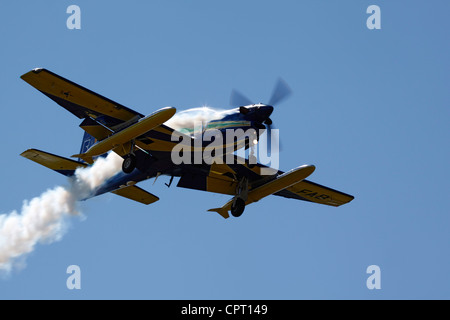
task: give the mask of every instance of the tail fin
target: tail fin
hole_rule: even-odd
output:
[[[79,155],[75,155],[75,157],[86,153],[93,145],[97,143],[97,140],[91,135],[87,132],[85,131],[81,145],[80,151]],[[92,161],[86,161],[86,160],[82,158],[78,158],[78,161],[82,162],[86,162],[92,164],[93,162],[97,157],[94,157],[90,159]],[[106,157],[107,155],[107,153],[104,154],[99,156],[102,157]]]
[[[86,153],[89,148],[93,146],[96,142],[96,140],[93,136],[86,132],[84,132],[84,134],[81,145],[80,151],[79,153],[81,154]],[[82,159],[79,159],[79,161],[82,161]]]

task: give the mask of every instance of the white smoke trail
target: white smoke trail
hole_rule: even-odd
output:
[[[229,110],[223,110],[215,109],[205,106],[202,107],[189,109],[178,112],[169,120],[164,124],[176,130],[186,129],[193,130],[200,123],[204,125],[208,122],[220,119],[234,111]]]
[[[105,158],[100,158],[90,167],[77,170],[74,177],[70,179],[67,187],[59,186],[48,190],[29,201],[25,200],[19,213],[15,210],[7,214],[0,214],[0,270],[9,272],[23,261],[27,254],[33,251],[37,243],[50,243],[60,240],[64,234],[67,217],[78,215],[77,201],[87,197],[106,180],[120,170],[122,158],[112,152]],[[175,129],[192,129],[200,123],[205,124],[210,121],[219,119],[230,113],[230,110],[217,110],[206,106],[186,110],[179,112],[165,124]]]
[[[69,181],[69,187],[59,186],[46,191],[39,196],[34,198],[30,201],[25,200],[20,212],[14,211],[10,213],[0,215],[0,269],[8,273],[15,267],[19,266],[27,254],[33,251],[37,243],[51,243],[61,239],[65,230],[66,217],[79,214],[76,203],[80,200],[85,198],[99,187],[105,181],[119,171],[123,159],[112,152],[105,158],[100,158],[90,167],[77,169],[74,176]]]

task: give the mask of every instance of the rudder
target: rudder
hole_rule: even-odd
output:
[[[93,146],[97,141],[96,140],[93,136],[86,132],[84,132],[84,135],[82,141],[80,150],[80,154],[86,153],[89,148]],[[84,162],[83,159],[79,158],[78,159],[80,162]]]

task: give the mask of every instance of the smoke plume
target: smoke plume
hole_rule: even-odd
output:
[[[60,240],[64,234],[68,217],[80,214],[77,204],[78,200],[85,199],[108,179],[120,170],[122,158],[112,152],[105,158],[98,158],[91,167],[77,169],[74,176],[70,178],[68,186],[58,186],[45,192],[29,201],[25,200],[19,213],[15,210],[6,214],[0,214],[0,269],[8,273],[14,268],[22,265],[27,254],[33,251],[37,243],[50,243]]]
[[[77,202],[88,197],[109,178],[120,170],[122,158],[112,152],[105,158],[98,158],[91,167],[77,169],[74,176],[70,178],[68,186],[58,186],[43,193],[39,196],[23,202],[23,206],[19,212],[15,210],[6,214],[0,214],[0,269],[8,273],[15,268],[22,266],[26,256],[34,250],[37,243],[44,243],[48,244],[60,240],[64,234],[67,224],[67,219],[72,216],[80,215]],[[165,124],[177,130],[184,128],[192,129],[196,126],[224,117],[229,111],[217,110],[207,107],[194,108],[179,112]]]

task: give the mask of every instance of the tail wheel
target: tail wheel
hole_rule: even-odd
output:
[[[238,217],[241,216],[245,209],[245,201],[241,198],[237,198],[234,202],[231,207],[231,213],[234,217]]]
[[[132,154],[130,154],[126,156],[122,164],[122,168],[123,172],[128,174],[132,172],[135,169],[136,165],[136,156]]]

